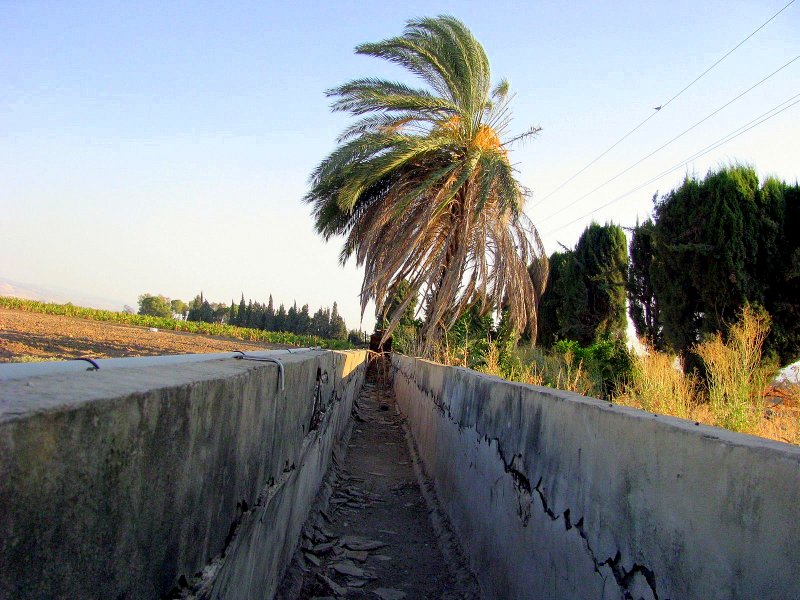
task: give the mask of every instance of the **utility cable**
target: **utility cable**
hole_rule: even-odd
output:
[[[651,184],[661,178],[681,168],[691,161],[697,159],[769,120],[800,102],[800,92],[794,96],[786,100],[713,143],[671,167],[625,193],[581,216],[563,225],[549,231],[542,235],[551,235],[587,217],[592,215],[596,212],[613,204],[635,192]]]
[[[774,117],[795,105],[800,103],[800,93],[785,101],[731,133],[689,157],[681,161],[674,166],[653,177],[646,182],[637,186],[625,193],[581,216],[555,229],[548,231],[545,235],[550,235],[579,221],[643,188],[664,176],[684,166],[689,162],[698,158],[719,147]],[[774,111],[781,106],[793,100],[796,100],[787,106],[764,119],[760,118]],[[759,121],[748,127],[747,125],[755,121]]]
[[[761,119],[776,111],[785,105],[791,102],[792,104],[786,108],[797,103],[792,101],[800,98],[800,92],[794,96],[779,104],[755,118],[723,137],[705,147],[689,157],[681,161],[655,177],[645,184],[646,185],[673,171],[678,167],[687,164],[713,150],[741,134],[752,128],[749,126],[755,123],[754,127],[762,123]]]
[[[799,54],[792,59],[720,107],[715,110],[651,152],[638,160],[609,179],[547,216],[539,221],[540,224],[547,221],[568,209],[587,197],[609,184],[674,142],[736,101],[799,59]]]
[[[537,202],[538,206],[581,174],[607,154],[675,100],[746,42],[790,6],[796,0],[791,0],[777,12],[721,57],[682,89],[658,107],[647,117],[632,129],[625,134],[609,147],[578,171],[563,182]]]

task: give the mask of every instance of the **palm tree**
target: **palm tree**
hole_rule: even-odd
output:
[[[408,304],[421,293],[425,301],[425,322],[420,334],[428,350],[468,307],[477,305],[484,314],[503,306],[517,334],[529,325],[535,336],[537,305],[547,279],[547,262],[539,236],[522,210],[527,192],[516,179],[508,154],[509,143],[537,134],[538,127],[502,142],[510,121],[508,81],[503,80],[491,88],[490,67],[484,49],[463,23],[449,15],[408,21],[402,36],[358,46],[355,53],[379,57],[404,67],[424,81],[429,89],[412,87],[399,82],[373,78],[358,79],[328,91],[333,110],[349,112],[359,117],[339,138],[339,146],[317,166],[310,179],[311,188],[304,200],[313,205],[316,229],[325,239],[341,234],[347,236],[340,257],[342,264],[355,254],[357,265],[366,267],[360,296],[363,315],[367,302],[373,298],[381,315],[401,282],[406,281],[410,289],[405,302],[393,308],[386,336],[395,328]],[[533,278],[528,272],[528,264],[534,265]]]

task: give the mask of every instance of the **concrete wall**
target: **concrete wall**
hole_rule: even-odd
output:
[[[285,366],[285,391],[280,391],[276,364],[228,358],[150,366],[105,369],[20,377],[0,382],[0,598],[98,598],[109,599],[158,598],[169,592],[182,576],[189,579],[212,563],[214,597],[230,599],[270,597],[298,539],[300,530],[329,461],[330,453],[349,421],[353,399],[362,385],[365,353],[310,351],[296,354],[276,353]],[[308,431],[316,398],[327,407],[317,430]]]
[[[394,388],[430,476],[488,598],[573,599],[800,599],[800,448],[618,406],[564,392],[511,383],[464,369],[452,368],[394,355]]]

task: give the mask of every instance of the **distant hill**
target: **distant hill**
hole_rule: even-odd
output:
[[[106,310],[122,311],[125,303],[121,301],[117,301],[55,286],[49,287],[15,281],[6,278],[0,277],[0,296],[9,296],[46,302],[65,303],[70,302],[76,305]]]

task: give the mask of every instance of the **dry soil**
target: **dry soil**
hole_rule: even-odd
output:
[[[101,358],[160,355],[166,354],[201,353],[273,349],[287,346],[181,332],[160,330],[155,332],[145,327],[130,326],[65,316],[51,315],[0,308],[0,362],[13,362],[47,360],[66,360],[82,357]]]

